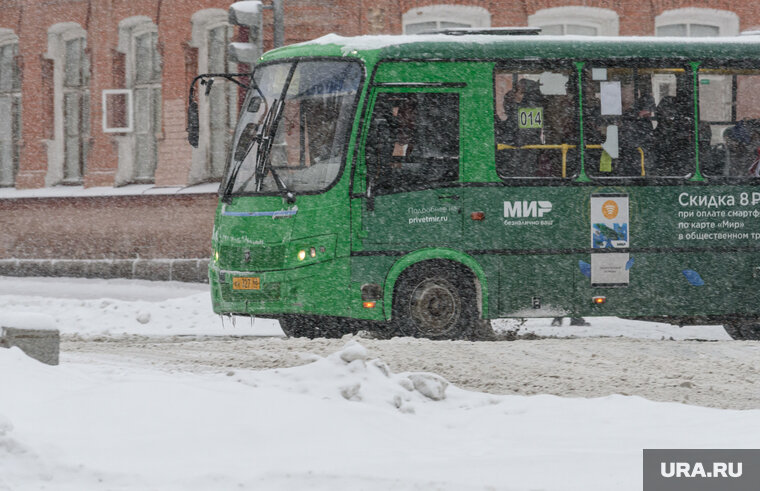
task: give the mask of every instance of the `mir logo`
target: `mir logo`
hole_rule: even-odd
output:
[[[504,201],[504,218],[511,218],[543,217],[546,214],[552,210],[552,203],[548,201],[520,201],[508,202]]]

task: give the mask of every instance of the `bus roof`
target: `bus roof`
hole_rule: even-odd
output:
[[[389,35],[346,37],[330,34],[314,40],[288,46],[271,51],[264,55],[263,62],[287,57],[322,56],[344,56],[368,59],[497,59],[508,58],[553,59],[585,59],[641,57],[648,58],[681,58],[695,61],[713,59],[760,59],[760,36],[722,37],[714,38],[650,37],[599,37],[577,36],[496,35],[478,34],[453,35],[441,34],[419,35]]]

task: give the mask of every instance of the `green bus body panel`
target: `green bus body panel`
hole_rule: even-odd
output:
[[[466,251],[477,260],[487,256],[497,257],[501,274],[498,290],[492,285],[491,290],[500,292],[498,306],[492,312],[491,317],[525,317],[572,313],[592,315],[716,315],[726,312],[748,314],[757,312],[758,268],[760,264],[760,192],[753,186],[641,186],[613,187],[574,184],[560,187],[479,187],[466,189],[465,212],[480,210],[486,215],[483,221],[465,221]],[[591,218],[591,196],[625,197],[629,203],[627,229],[629,244],[625,249],[592,249],[593,224]],[[610,286],[592,286],[591,279],[584,274],[595,259],[610,253],[628,254],[628,284]],[[511,210],[540,202],[552,204],[543,216],[505,217],[505,202]],[[607,302],[601,305],[592,304],[593,296],[607,296]],[[704,283],[697,286],[688,278],[697,273]],[[540,299],[541,308],[534,309],[534,299]]]
[[[495,171],[493,68],[499,60],[618,60],[638,57],[711,63],[712,59],[750,60],[760,66],[760,44],[749,39],[685,40],[641,38],[563,39],[548,37],[423,36],[343,38],[331,35],[315,41],[273,50],[262,57],[263,62],[302,57],[358,58],[366,65],[366,78],[352,128],[345,165],[338,182],[324,194],[296,196],[297,214],[288,218],[228,215],[261,211],[286,211],[293,207],[277,196],[238,197],[218,206],[212,244],[220,260],[211,260],[209,275],[215,312],[272,316],[296,312],[380,320],[391,320],[394,288],[403,271],[416,263],[434,259],[454,261],[470,269],[479,280],[483,318],[572,315],[685,316],[730,314],[756,316],[760,313],[760,188],[753,183],[718,183],[663,179],[653,183],[617,180],[613,187],[601,179],[583,179],[539,185],[502,183]],[[370,207],[365,196],[366,169],[362,149],[374,100],[379,92],[456,92],[460,105],[460,180],[442,187],[374,196]],[[627,220],[617,229],[599,218],[599,199],[626,203]],[[377,283],[384,293],[375,310],[362,308],[361,286]],[[232,290],[232,277],[249,276],[260,278],[260,290]],[[610,239],[627,241],[626,246],[594,248],[596,231]],[[299,262],[297,253],[314,247],[319,253]],[[592,283],[592,278],[614,278],[614,283]],[[471,219],[474,212],[482,212],[484,220]],[[602,296],[607,301],[596,305],[591,299]],[[600,162],[586,161],[587,170]]]
[[[335,186],[321,194],[297,196],[295,214],[276,218],[272,216],[247,216],[260,212],[292,212],[294,207],[278,196],[249,196],[233,197],[230,204],[220,203],[217,210],[212,244],[215,251],[219,251],[219,259],[212,259],[209,269],[213,295],[219,303],[230,307],[222,308],[223,312],[258,314],[287,313],[317,313],[327,315],[349,315],[349,300],[345,294],[349,284],[350,222],[346,210],[349,204],[348,191],[349,172],[344,172]],[[232,290],[232,277],[259,277],[261,290]],[[307,253],[304,260],[298,260],[298,253],[301,249]],[[315,258],[309,255],[311,248],[315,249]],[[220,281],[220,273],[224,273],[225,281]]]

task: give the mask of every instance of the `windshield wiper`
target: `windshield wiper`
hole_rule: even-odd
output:
[[[260,192],[263,181],[267,173],[271,173],[278,190],[288,203],[294,203],[295,195],[288,187],[271,164],[271,150],[277,130],[284,102],[276,99],[265,115],[256,137],[251,144],[251,148],[254,143],[258,144],[254,173],[239,186],[240,189],[245,189],[252,179],[256,178],[256,191]],[[231,173],[222,197],[223,201],[227,202],[244,159],[240,159]]]
[[[258,93],[265,106],[265,110],[264,121],[260,124],[256,135],[248,145],[241,159],[235,162],[235,167],[231,170],[229,179],[227,181],[221,197],[222,201],[226,203],[230,203],[230,196],[238,174],[246,157],[252,150],[254,145],[258,143],[259,149],[266,133],[267,121],[271,114],[273,109],[277,104],[276,98],[272,106],[267,107],[267,100],[263,93],[251,76],[251,85]],[[248,179],[242,187],[245,187],[250,179]]]
[[[252,150],[254,145],[258,145],[260,153],[266,124],[272,110],[273,105],[267,111],[264,116],[264,120],[258,127],[256,136],[252,138],[241,158],[235,162],[234,166],[230,172],[229,178],[227,180],[221,198],[224,203],[229,203],[232,191],[243,163]],[[255,175],[255,173],[242,184],[241,189],[244,189],[250,181]]]
[[[263,137],[258,149],[255,173],[256,179],[256,191],[260,191],[263,180],[268,171],[271,173],[279,192],[280,192],[289,204],[295,202],[295,194],[290,190],[272,165],[270,156],[273,143],[278,127],[281,115],[284,105],[284,100],[274,101],[272,118],[267,123]]]
[[[267,108],[262,121],[258,126],[256,135],[249,144],[241,159],[237,160],[234,167],[231,171],[222,194],[222,201],[226,203],[230,203],[230,197],[242,165],[246,158],[252,150],[254,145],[258,145],[256,164],[253,174],[244,181],[238,188],[245,189],[252,179],[256,177],[258,183],[260,182],[258,166],[259,168],[260,157],[262,152],[263,142],[269,139],[268,133],[270,125],[273,120],[274,110],[278,105],[276,98],[272,105]]]

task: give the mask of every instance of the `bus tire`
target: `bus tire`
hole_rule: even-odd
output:
[[[280,327],[288,338],[306,337],[310,339],[314,339],[314,334],[313,321],[304,315],[287,315],[279,318]]]
[[[480,321],[474,274],[466,268],[450,261],[432,260],[419,263],[406,270],[398,280],[393,298],[392,319],[393,330],[401,335],[434,339],[468,339],[477,331],[476,326]]]
[[[358,321],[346,318],[323,316],[295,315],[286,315],[279,318],[280,326],[284,333],[289,337],[305,337],[310,339],[319,338],[339,338],[346,334],[355,334],[359,329]]]
[[[724,324],[724,328],[731,338],[735,340],[760,340],[760,322],[748,320],[740,320]]]

